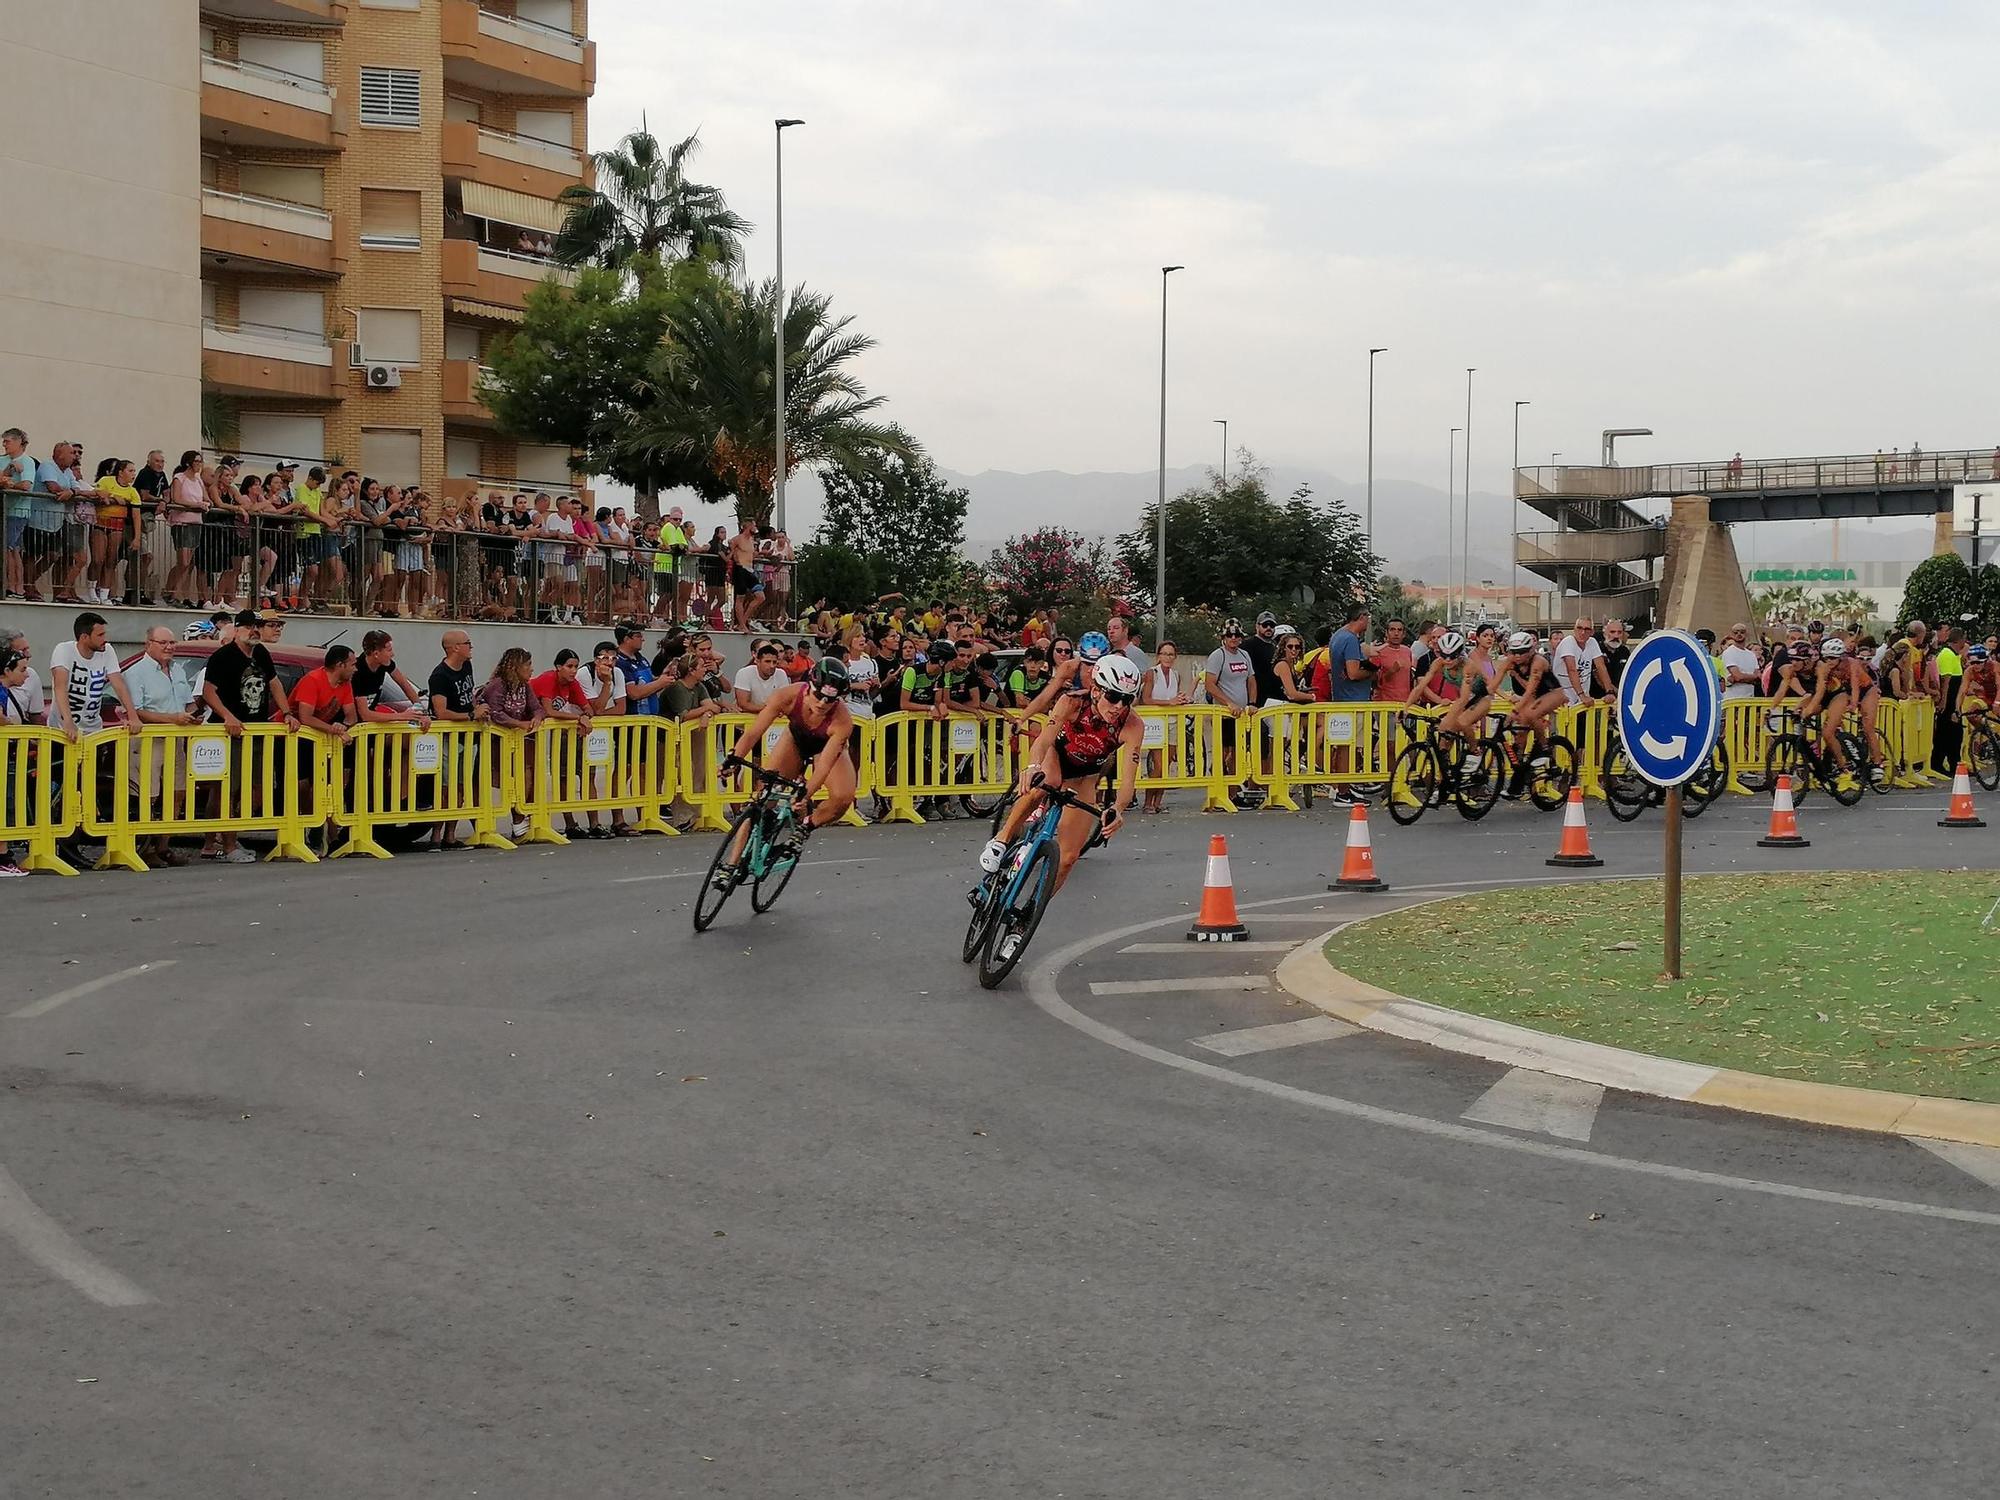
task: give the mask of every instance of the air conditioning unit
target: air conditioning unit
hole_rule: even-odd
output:
[[[366,387],[370,390],[394,390],[400,388],[402,381],[402,370],[395,365],[375,364],[367,366],[365,378]]]

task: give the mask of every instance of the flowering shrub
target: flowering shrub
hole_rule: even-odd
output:
[[[1114,557],[1107,542],[1051,525],[1012,539],[992,555],[988,569],[993,583],[1015,607],[1025,609],[1048,603],[1077,604],[1093,599],[1122,600],[1131,588],[1129,571]]]

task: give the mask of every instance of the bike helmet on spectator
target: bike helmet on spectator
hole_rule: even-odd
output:
[[[1281,641],[1285,639],[1298,636],[1299,632],[1294,626],[1287,624],[1281,624],[1275,627],[1273,635],[1273,641]]]
[[[1093,631],[1084,634],[1077,643],[1077,656],[1086,663],[1093,662],[1106,655],[1110,650],[1110,644],[1106,635],[1101,632]]]
[[[1455,660],[1464,655],[1468,648],[1468,639],[1463,633],[1456,631],[1445,631],[1436,642],[1437,655],[1446,660]]]
[[[1991,657],[1987,647],[1982,644],[1975,644],[1968,647],[1967,654],[1968,660],[1975,663],[1983,663]]]
[[[809,674],[809,681],[813,690],[822,697],[833,697],[844,696],[848,689],[850,679],[846,665],[834,657],[825,657],[814,663]]]
[[[1525,630],[1516,630],[1508,636],[1505,649],[1510,654],[1516,654],[1537,649],[1539,643],[1538,638],[1533,632]]]
[[[195,641],[211,638],[216,632],[212,622],[205,620],[198,620],[185,627],[181,635],[182,641]]]
[[[1096,663],[1092,672],[1092,682],[1098,689],[1132,698],[1139,691],[1140,671],[1129,659],[1121,655],[1107,655]]]
[[[1847,651],[1845,642],[1838,637],[1829,637],[1822,642],[1820,648],[1820,655],[1822,659],[1838,659],[1844,657]]]

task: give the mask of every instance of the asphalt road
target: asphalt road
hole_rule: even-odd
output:
[[[1366,1034],[1229,1057],[1196,1040],[1301,1018],[1267,982],[1281,951],[1119,951],[1180,938],[1181,922],[1125,933],[1193,905],[1208,834],[1223,829],[1252,936],[1289,943],[1439,882],[1543,881],[1558,820],[1507,807],[1479,826],[1432,814],[1414,831],[1374,822],[1389,899],[1326,895],[1342,828],[1333,814],[1144,818],[1077,872],[1015,981],[988,995],[956,960],[975,826],[827,833],[775,913],[754,919],[740,895],[709,935],[693,936],[686,911],[709,839],[13,883],[0,934],[0,1496],[1438,1496],[1986,1496],[1992,1492],[2000,1189],[1912,1145],[1608,1095],[1583,1139],[1465,1120],[1502,1070]],[[2000,867],[2000,832],[1943,833],[1941,795],[1806,807],[1807,852],[1758,851],[1764,808],[1735,801],[1690,826],[1689,869]],[[1661,825],[1592,823],[1607,876],[1658,870]],[[1235,988],[1099,993],[1092,986],[1193,977]],[[1522,900],[1588,900],[1585,883]]]

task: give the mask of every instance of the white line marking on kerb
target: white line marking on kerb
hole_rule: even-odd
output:
[[[0,1230],[13,1240],[28,1258],[99,1304],[114,1307],[139,1306],[153,1301],[149,1294],[87,1253],[27,1196],[4,1167],[0,1167]]]
[[[2000,1189],[2000,1149],[1971,1143],[1950,1142],[1911,1136],[1906,1139],[1970,1175],[1990,1187]]]
[[[1195,977],[1179,979],[1167,979],[1093,982],[1090,986],[1091,994],[1098,996],[1116,996],[1159,993],[1224,991],[1245,992],[1268,990],[1270,986],[1269,976],[1249,976]]]
[[[620,884],[686,879],[698,879],[706,874],[706,870],[698,871],[676,872],[613,878],[609,883]],[[824,866],[873,863],[873,857],[854,857],[817,860],[804,862],[798,867],[801,872]]]
[[[1189,919],[1185,911],[1081,938],[1048,955],[1026,978],[1032,1002],[1052,1018],[1107,1045],[1165,1067],[1316,1110],[1436,1138],[1576,1165],[1656,1177],[1691,1185],[2000,1228],[2000,1212],[1981,1211],[1813,1188],[1618,1156],[1576,1146],[1509,1135],[1453,1121],[1438,1120],[1291,1086],[1152,1046],[1079,1011],[1062,998],[1054,979],[1062,970],[1102,946]],[[1239,913],[1324,897],[1316,894],[1240,905]],[[1464,887],[1552,883],[1531,879],[1461,883]],[[1450,890],[1453,886],[1427,885],[1423,890]]]
[[[1235,953],[1286,952],[1295,947],[1296,943],[1280,940],[1265,941],[1247,941],[1228,944],[1183,942],[1134,943],[1121,948],[1119,952],[1125,954],[1199,954],[1204,956],[1220,953]]]
[[[29,1019],[43,1015],[71,1001],[85,997],[127,980],[173,966],[178,960],[164,959],[138,965],[82,983],[32,1002],[9,1013],[9,1019]]]
[[[1465,1120],[1551,1135],[1567,1140],[1588,1141],[1604,1091],[1602,1086],[1517,1067],[1510,1070],[1462,1114]]]
[[[1324,1041],[1336,1040],[1358,1034],[1361,1029],[1326,1015],[1300,1020],[1228,1031],[1193,1039],[1190,1044],[1224,1056],[1242,1056]]]

